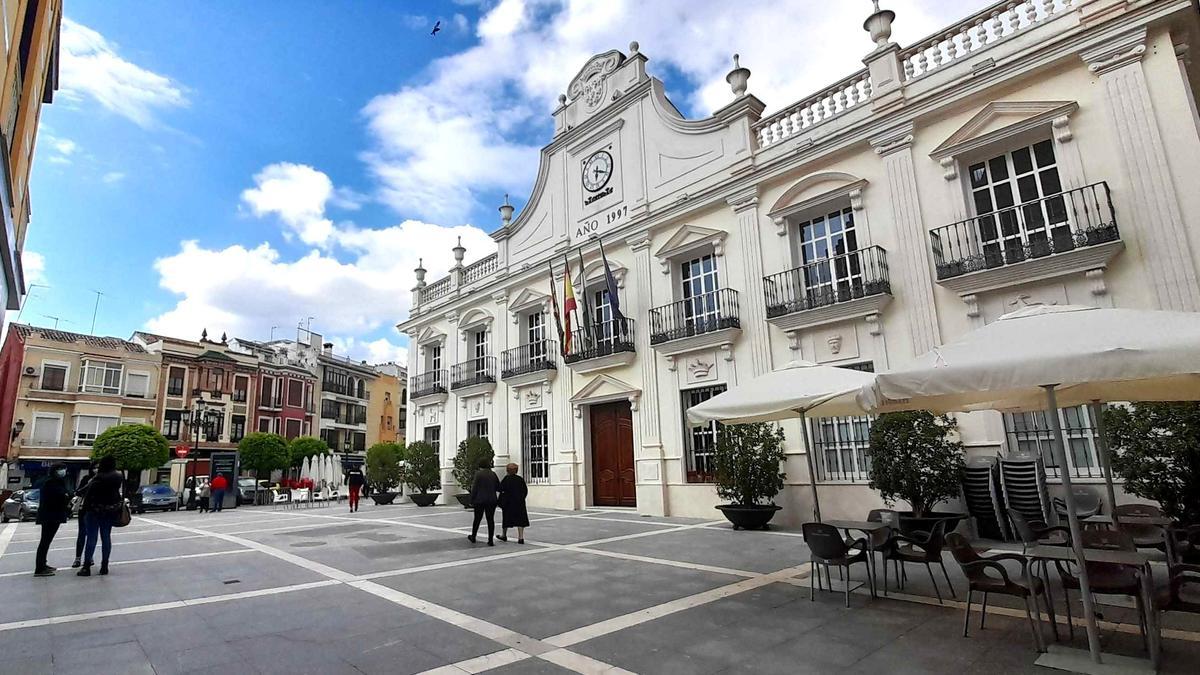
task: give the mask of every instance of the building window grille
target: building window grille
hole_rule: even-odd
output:
[[[810,451],[814,453],[814,462],[818,472],[818,480],[833,482],[864,482],[869,480],[870,465],[869,448],[872,418],[868,416],[846,416],[809,419],[809,431],[812,444]],[[873,362],[863,362],[839,367],[873,373]]]
[[[1088,406],[1075,406],[1059,409],[1058,414],[1063,433],[1068,466],[1074,478],[1097,478],[1103,476],[1098,453],[1098,436],[1094,419]],[[1053,451],[1053,432],[1044,411],[1022,413],[1004,413],[1004,420],[1008,453],[1041,454],[1048,475],[1060,478],[1062,468],[1059,464]]]
[[[725,384],[686,390],[681,393],[682,397],[685,432],[684,436],[686,456],[686,477],[688,483],[709,483],[715,481],[715,454],[718,435],[722,426],[719,422],[712,421],[699,425],[690,424],[686,416],[687,409],[701,403],[727,390]]]
[[[550,480],[550,459],[548,417],[545,411],[523,413],[522,418],[522,448],[525,461],[525,476],[528,482],[534,484],[548,484]]]

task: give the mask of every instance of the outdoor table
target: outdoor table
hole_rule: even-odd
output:
[[[1164,542],[1168,561],[1177,562],[1174,539],[1167,529],[1176,522],[1173,518],[1162,516],[1124,515],[1119,517],[1119,524],[1156,526],[1164,528]],[[1101,515],[1097,515],[1082,519],[1084,523],[1113,525],[1113,516]]]
[[[1086,562],[1107,563],[1139,568],[1139,574],[1146,626],[1148,646],[1153,667],[1157,669],[1160,660],[1161,644],[1161,630],[1154,602],[1154,590],[1149,556],[1137,552],[1105,549],[1083,548],[1083,557]],[[1043,560],[1076,561],[1074,551],[1071,547],[1040,545],[1027,548],[1025,555],[1030,559]],[[1026,580],[1033,588],[1031,566],[1026,566]]]
[[[883,522],[871,521],[831,520],[825,520],[826,524],[845,530],[848,536],[851,529],[867,534],[866,540],[869,552],[868,571],[874,581],[876,575],[874,567],[875,563],[873,543],[870,536],[873,532],[889,526]],[[871,586],[872,597],[878,597],[872,582]],[[848,577],[846,582],[850,583]]]

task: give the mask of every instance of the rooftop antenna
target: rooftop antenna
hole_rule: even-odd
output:
[[[28,285],[25,301],[22,305],[14,322],[19,323],[22,314],[29,301],[32,299],[33,291],[36,288],[44,288],[49,289],[50,287],[46,285],[37,283],[32,283]]]
[[[55,316],[47,315],[41,315],[45,318],[55,320],[54,329],[57,330],[59,322],[61,321],[65,323],[72,323],[72,321]]]
[[[95,334],[95,324],[101,297],[104,293],[99,290],[92,290],[96,295],[96,300],[95,302],[92,320],[90,334],[93,335]]]
[[[279,327],[277,325],[273,325],[270,329],[270,341],[274,341],[274,334],[275,330]]]
[[[305,327],[306,332],[312,333],[311,332],[310,328],[311,326],[311,321],[317,317],[310,316],[308,318],[307,316],[306,329]]]

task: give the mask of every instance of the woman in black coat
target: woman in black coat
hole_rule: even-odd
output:
[[[98,540],[101,544],[102,556],[99,574],[108,575],[108,565],[111,552],[111,530],[120,514],[125,501],[122,495],[123,476],[116,468],[116,461],[110,454],[100,459],[97,474],[90,483],[82,505],[87,533],[83,564],[77,573],[78,576],[90,576],[94,553]]]
[[[41,577],[54,575],[56,568],[47,565],[48,550],[60,526],[68,520],[71,511],[70,498],[65,482],[66,466],[59,463],[52,466],[50,474],[40,487],[40,501],[35,521],[41,526],[41,537],[36,551],[35,576]]]
[[[518,467],[516,463],[511,463],[506,466],[506,476],[500,482],[500,490],[499,505],[503,511],[502,526],[502,533],[498,538],[502,541],[507,541],[507,529],[516,527],[518,534],[518,544],[524,544],[523,533],[525,528],[530,525],[525,501],[529,490],[523,478],[517,475]]]
[[[467,538],[475,544],[481,520],[486,516],[488,528],[488,546],[494,546],[493,540],[495,527],[494,516],[497,505],[497,495],[499,488],[499,480],[492,468],[491,460],[485,459],[480,462],[480,467],[474,477],[470,493],[472,506],[474,510],[472,533]]]

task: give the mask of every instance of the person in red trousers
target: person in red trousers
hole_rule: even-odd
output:
[[[347,479],[349,491],[349,502],[350,512],[355,512],[358,510],[360,493],[365,483],[365,476],[360,468],[354,467],[349,470],[347,474]]]

